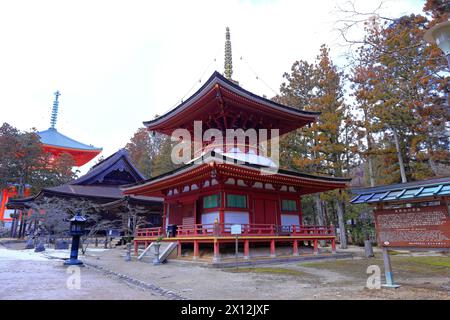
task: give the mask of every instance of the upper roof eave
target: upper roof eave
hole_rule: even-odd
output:
[[[313,121],[320,115],[320,112],[316,112],[300,110],[292,107],[280,104],[263,97],[261,97],[251,92],[246,90],[235,83],[227,79],[218,72],[216,70],[205,83],[205,84],[186,100],[163,115],[155,119],[142,122],[150,131],[154,127],[170,119],[170,118],[186,109],[193,104],[209,91],[217,84],[218,84],[239,94],[247,98],[272,108],[295,115],[301,116],[309,118]]]

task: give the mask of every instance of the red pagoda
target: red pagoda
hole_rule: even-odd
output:
[[[259,244],[269,244],[271,257],[275,256],[277,243],[292,245],[292,255],[299,255],[298,245],[305,240],[314,243],[314,253],[318,253],[318,240],[331,242],[333,254],[335,250],[335,235],[333,226],[306,226],[302,225],[301,196],[345,187],[350,179],[314,175],[280,169],[271,174],[265,174],[264,169],[273,169],[275,163],[258,148],[249,143],[239,144],[235,141],[220,145],[214,142],[201,143],[202,148],[193,160],[172,171],[145,181],[123,188],[124,194],[160,197],[164,198],[163,224],[161,228],[139,229],[134,239],[136,255],[140,246],[147,246],[159,237],[163,237],[163,241],[173,241],[178,243],[178,255],[181,255],[182,246],[186,244],[193,245],[193,259],[199,258],[200,246],[213,245],[213,263],[220,260],[220,246],[235,242],[236,238],[231,230],[241,229],[238,241],[244,246],[244,258],[250,258],[250,247]],[[194,121],[202,121],[202,136],[209,129],[219,130],[225,137],[227,129],[279,129],[279,134],[285,134],[315,121],[320,114],[301,110],[280,104],[256,95],[244,89],[231,79],[231,50],[226,50],[225,77],[216,71],[199,90],[175,108],[158,118],[144,123],[149,131],[171,134],[176,129],[184,129],[193,134],[195,130]]]
[[[44,151],[52,154],[55,158],[64,153],[70,154],[73,158],[77,167],[79,167],[85,164],[97,156],[102,150],[102,148],[97,148],[91,145],[87,145],[70,138],[57,131],[56,125],[58,110],[60,91],[55,91],[55,99],[53,105],[50,126],[47,130],[38,132]]]

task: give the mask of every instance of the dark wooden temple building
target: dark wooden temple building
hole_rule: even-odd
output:
[[[32,203],[37,203],[44,198],[51,198],[56,197],[62,199],[86,200],[93,203],[104,219],[113,219],[122,216],[125,220],[123,222],[126,227],[133,227],[129,225],[133,221],[125,221],[131,219],[129,213],[135,213],[144,217],[148,226],[155,227],[161,225],[162,207],[162,198],[157,197],[135,196],[124,196],[119,186],[142,182],[146,180],[132,163],[128,155],[126,150],[122,149],[112,155],[96,164],[83,176],[69,183],[54,187],[42,189],[38,194],[27,198],[19,199],[10,199],[7,205],[8,208],[13,209],[26,210],[32,208]]]

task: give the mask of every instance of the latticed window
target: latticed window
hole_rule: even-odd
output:
[[[203,208],[207,209],[210,208],[215,208],[220,206],[220,199],[219,194],[214,194],[212,195],[203,197]]]
[[[295,200],[282,200],[282,211],[297,211],[297,205]]]
[[[239,195],[231,194],[227,194],[227,207],[234,208],[247,208],[247,199],[246,195]]]

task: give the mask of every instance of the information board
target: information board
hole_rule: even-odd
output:
[[[437,206],[389,209],[375,210],[374,213],[378,242],[382,245],[388,247],[407,247],[430,248],[450,248],[450,220],[447,206],[443,205]]]
[[[242,233],[242,228],[241,224],[235,224],[231,226],[231,234],[236,235],[238,235]]]

